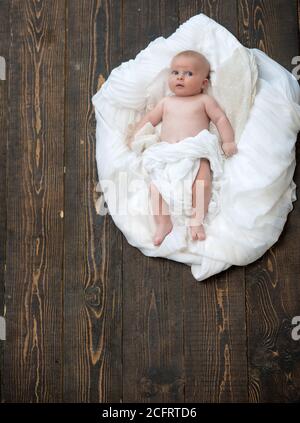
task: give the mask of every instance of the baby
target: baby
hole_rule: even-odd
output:
[[[170,143],[177,143],[185,138],[196,136],[202,129],[208,129],[210,120],[217,126],[222,142],[222,150],[227,158],[238,152],[232,127],[224,112],[215,100],[205,92],[209,82],[210,65],[207,59],[201,54],[192,50],[186,50],[174,56],[171,62],[168,82],[170,90],[176,95],[165,97],[159,101],[155,108],[146,114],[137,124],[134,129],[135,133],[149,121],[154,127],[162,121],[160,139]],[[192,240],[204,240],[206,236],[203,224],[203,220],[207,212],[211,194],[211,187],[212,173],[208,159],[201,158],[198,172],[192,186],[192,202],[193,212],[189,226]],[[150,184],[150,192],[156,226],[156,230],[153,240],[154,245],[158,246],[171,231],[173,227],[171,217],[168,211],[168,206],[161,196],[154,184]],[[196,185],[199,181],[203,187],[202,198],[201,204],[196,197]],[[129,147],[133,139],[129,143]]]

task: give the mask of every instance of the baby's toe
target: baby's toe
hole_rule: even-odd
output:
[[[158,237],[159,238],[155,238],[154,241],[154,245],[157,246],[161,244],[162,240],[162,239]]]
[[[193,240],[197,240],[197,233],[194,227],[190,227],[190,232],[192,239]]]
[[[199,231],[198,234],[198,239],[201,240],[205,240],[206,238],[206,236],[203,226],[201,226]]]
[[[202,233],[199,233],[198,235],[198,239],[201,240],[205,240],[206,239],[206,235]]]

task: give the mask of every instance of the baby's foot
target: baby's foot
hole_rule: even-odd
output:
[[[157,223],[156,230],[153,240],[154,245],[156,246],[160,245],[166,236],[167,235],[170,233],[173,227],[173,225],[171,219],[168,219],[170,220],[159,222],[161,223]]]
[[[193,240],[205,240],[206,238],[205,230],[204,229],[203,224],[199,224],[199,225],[192,226],[191,224],[190,228],[190,232]]]

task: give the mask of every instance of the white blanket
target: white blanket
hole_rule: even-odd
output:
[[[105,198],[111,216],[130,244],[138,248],[147,256],[165,257],[189,265],[195,279],[201,281],[233,265],[247,265],[262,256],[278,239],[296,198],[293,176],[295,168],[295,144],[300,125],[300,89],[293,75],[258,49],[245,49],[232,34],[207,16],[201,14],[191,18],[167,39],[160,37],[151,43],[132,60],[123,63],[112,71],[108,79],[93,98],[97,122],[97,133],[96,156],[100,183],[97,189],[105,194],[97,204],[99,213],[104,213],[103,202]],[[163,96],[168,94],[164,77],[172,56],[186,48],[199,51],[209,58],[213,71],[211,90],[229,117],[234,128],[239,153],[228,159],[216,160],[215,169],[219,177],[213,191],[219,195],[214,199],[216,208],[213,218],[206,226],[206,241],[194,241],[187,237],[187,228],[179,220],[160,246],[154,246],[152,240],[155,229],[155,224],[149,208],[149,196],[150,168],[155,172],[159,158],[152,146],[148,148],[148,161],[143,161],[144,155],[129,150],[125,143],[128,126],[135,122]],[[192,181],[198,161],[194,160],[190,167],[190,181]],[[232,88],[221,89],[223,80],[232,81]],[[168,149],[167,157],[171,157],[175,146],[162,145]],[[217,135],[213,127],[209,127],[211,134],[205,133],[207,137]],[[222,172],[218,173],[219,165],[222,161]],[[237,56],[243,57],[245,61],[237,60]],[[188,142],[192,152],[192,142]]]

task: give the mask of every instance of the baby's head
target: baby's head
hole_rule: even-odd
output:
[[[178,96],[192,96],[201,93],[208,84],[210,71],[210,65],[207,59],[202,54],[192,50],[185,50],[174,56],[171,62],[170,68],[171,68],[168,82],[170,90]]]

